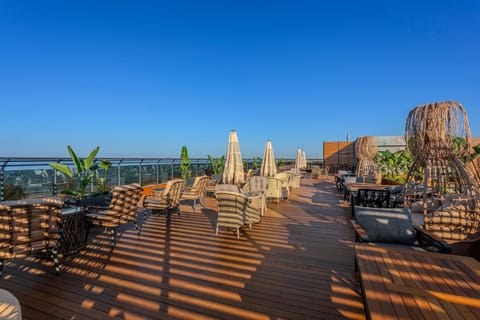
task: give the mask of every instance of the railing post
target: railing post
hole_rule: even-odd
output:
[[[120,181],[121,177],[121,164],[123,160],[124,159],[121,159],[118,164],[117,171],[117,186],[121,185]]]
[[[53,195],[56,196],[57,196],[57,179],[56,174],[57,170],[53,168]]]
[[[142,185],[142,166],[144,159],[141,159],[139,165],[139,184]]]

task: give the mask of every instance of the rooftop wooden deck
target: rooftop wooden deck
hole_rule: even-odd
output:
[[[4,278],[0,286],[9,290],[19,298],[25,319],[183,319],[361,319],[365,318],[359,285],[354,272],[353,246],[354,236],[349,220],[351,213],[349,208],[342,205],[342,195],[337,192],[332,178],[317,180],[303,179],[301,188],[295,189],[289,200],[279,203],[269,202],[269,209],[259,224],[255,224],[252,231],[245,227],[238,241],[233,231],[223,229],[215,236],[215,200],[207,197],[205,209],[198,205],[195,213],[189,205],[182,205],[182,216],[151,215],[145,224],[139,238],[132,223],[124,228],[120,240],[112,252],[109,248],[109,239],[101,231],[90,236],[88,245],[83,251],[65,258],[60,276],[56,276],[49,262],[32,257],[25,260],[14,260],[6,262]]]

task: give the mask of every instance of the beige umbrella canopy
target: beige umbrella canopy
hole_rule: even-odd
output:
[[[232,184],[239,185],[244,183],[244,178],[243,163],[242,159],[239,145],[239,141],[235,130],[231,130],[228,142],[228,146],[225,163],[222,179],[223,184]]]
[[[270,140],[267,140],[265,147],[260,171],[260,175],[263,176],[270,177],[274,177],[277,173],[277,169],[274,156],[272,145]]]
[[[301,169],[302,163],[302,150],[299,148],[297,148],[296,158],[295,163],[295,168]]]
[[[297,151],[295,164],[295,168],[300,169],[306,169],[307,165],[306,164],[306,156],[305,151],[304,151],[300,148],[298,148]]]
[[[306,154],[304,150],[302,150],[302,156],[301,161],[302,159],[301,163],[302,167],[301,165],[301,169],[306,169],[307,167],[307,163]]]

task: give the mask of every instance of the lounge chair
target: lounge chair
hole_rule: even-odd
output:
[[[192,186],[184,189],[182,192],[180,200],[191,201],[192,201],[192,207],[195,212],[196,199],[197,200],[202,204],[202,199],[206,198],[205,197],[206,188],[208,180],[208,176],[198,176],[200,177],[196,177],[194,181]]]
[[[179,204],[182,192],[184,185],[184,180],[180,179],[176,179],[168,181],[164,190],[154,190],[152,195],[147,195],[144,200],[143,207],[149,210],[154,211],[162,211],[168,214],[175,210],[180,216]]]
[[[92,206],[86,208],[86,219],[89,225],[95,225],[104,227],[111,232],[111,248],[113,249],[117,241],[116,228],[129,222],[134,222],[138,234],[140,235],[140,231],[137,219],[137,210],[139,201],[143,190],[139,184],[130,184],[128,185],[116,186],[112,192],[112,199],[108,207],[98,207]]]
[[[355,206],[355,219],[351,221],[356,233],[356,242],[366,242],[380,246],[400,246],[417,250],[425,250],[443,253],[450,253],[451,249],[450,245],[441,239],[413,225],[412,221],[411,214],[408,208],[377,208],[361,207]]]

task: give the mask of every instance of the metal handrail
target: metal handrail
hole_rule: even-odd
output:
[[[56,195],[65,187],[66,181],[62,182],[56,170],[49,166],[50,163],[62,163],[68,165],[73,165],[72,159],[65,157],[0,157],[0,202],[6,199],[6,192],[17,192],[19,197],[28,197]],[[108,176],[109,180],[107,186],[111,187],[125,183],[137,182],[143,185],[153,183],[160,183],[180,175],[179,166],[181,162],[181,158],[165,157],[167,158],[140,157],[124,158],[119,157],[115,158],[96,158],[96,161],[108,160],[112,165]],[[208,158],[190,158],[193,176],[202,175],[212,169]],[[323,159],[310,159],[306,161],[308,168],[316,164],[323,164]],[[253,159],[244,159],[246,171],[253,167]],[[287,165],[294,165],[296,159],[284,159]],[[90,189],[93,190],[93,184]]]

